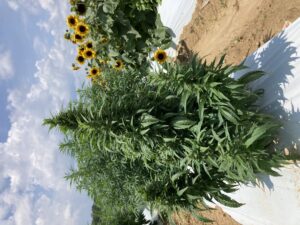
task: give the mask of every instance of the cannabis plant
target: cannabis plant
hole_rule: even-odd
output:
[[[44,122],[52,128],[57,127],[64,133],[66,138],[60,149],[74,156],[78,163],[78,168],[71,170],[67,178],[76,184],[77,188],[86,190],[102,210],[101,215],[108,224],[116,224],[113,219],[115,211],[121,214],[130,211],[137,214],[145,206],[158,210],[162,220],[172,222],[171,214],[179,210],[187,210],[192,212],[194,216],[203,221],[211,221],[195,212],[205,206],[204,200],[217,201],[229,207],[238,207],[242,205],[231,198],[226,193],[234,192],[240,183],[256,182],[256,173],[279,175],[274,169],[281,166],[285,158],[273,143],[281,124],[270,116],[261,112],[255,104],[262,93],[261,90],[254,91],[248,88],[248,83],[263,76],[263,71],[249,72],[236,81],[229,76],[234,72],[244,69],[244,65],[230,66],[223,64],[224,57],[217,63],[208,64],[195,56],[188,64],[165,63],[160,71],[152,72],[146,69],[118,72],[109,70],[103,73],[107,85],[102,86],[95,83],[79,91],[80,99],[73,102],[66,108]]]

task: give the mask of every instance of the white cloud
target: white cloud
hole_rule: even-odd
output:
[[[11,78],[14,74],[14,71],[13,64],[11,56],[11,52],[7,50],[7,51],[0,52],[0,79],[7,79]]]
[[[19,10],[31,4],[43,13],[47,10],[49,14],[48,22],[40,21],[47,27],[45,31],[54,36],[51,47],[37,33],[33,43],[37,52],[42,47],[41,55],[44,55],[35,64],[37,72],[33,75],[35,79],[30,87],[20,87],[10,90],[8,98],[11,124],[7,141],[0,144],[0,180],[6,180],[6,182],[0,182],[0,224],[15,225],[80,225],[85,224],[90,220],[91,206],[91,201],[86,195],[78,192],[65,181],[63,177],[73,163],[73,160],[59,152],[58,145],[62,137],[57,133],[53,132],[49,133],[47,128],[41,126],[43,118],[50,116],[50,112],[55,113],[70,100],[76,86],[82,83],[84,77],[74,76],[71,72],[70,67],[75,53],[63,38],[63,33],[65,29],[64,19],[67,12],[67,1],[37,0],[25,0],[15,1],[11,0],[7,2],[15,2]]]
[[[37,14],[39,11],[40,6],[39,1],[33,0],[6,0],[6,1],[8,5],[12,10],[17,11],[21,9],[25,9],[27,11],[32,14]]]
[[[8,0],[7,2],[10,8],[14,10],[15,11],[17,11],[19,8],[19,6],[16,1],[12,0]]]
[[[53,9],[57,9],[56,4],[57,6],[57,4],[56,0],[6,0],[7,3],[10,8],[15,11],[22,9],[32,14],[39,14],[41,11],[42,10],[53,12]]]

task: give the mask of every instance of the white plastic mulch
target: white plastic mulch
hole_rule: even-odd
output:
[[[282,147],[296,148],[299,153],[300,141],[300,18],[286,29],[273,38],[246,59],[245,64],[252,70],[259,69],[266,72],[267,76],[260,79],[252,84],[253,89],[261,88],[265,90],[264,96],[259,102],[259,106],[265,111],[272,114],[283,122],[283,128],[280,135],[280,143]],[[234,209],[223,207],[223,209],[239,222],[245,225],[300,225],[300,166],[294,165],[289,165],[280,170],[281,177],[276,177],[262,176],[263,183],[264,187],[260,187],[251,185],[241,187],[239,191],[230,196],[246,204],[240,208]],[[242,73],[233,74],[234,79],[240,77]]]
[[[172,41],[177,45],[179,41],[180,37],[180,33],[181,34],[184,27],[186,25],[190,22],[191,18],[196,6],[197,0],[163,0],[161,5],[158,7],[158,11],[160,15],[162,21],[164,25],[170,28],[173,32]],[[173,57],[176,56],[176,46],[173,46],[173,47],[167,50],[168,55]]]

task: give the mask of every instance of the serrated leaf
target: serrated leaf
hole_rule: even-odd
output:
[[[246,140],[245,145],[247,148],[251,146],[254,142],[260,139],[269,129],[277,126],[278,125],[274,125],[266,124],[267,125],[260,126],[255,128],[251,135],[251,137]]]
[[[223,108],[225,107],[220,107],[220,111],[223,117],[224,117],[229,121],[237,125],[239,124],[236,117],[233,115],[236,115],[229,112],[225,109]]]
[[[156,124],[160,122],[160,120],[153,116],[149,114],[145,113],[144,113],[141,118],[141,126],[144,128],[146,128],[154,124]]]
[[[171,177],[171,181],[173,182],[177,179],[184,174],[186,173],[183,172],[179,172],[175,174]]]
[[[224,194],[219,194],[221,195],[215,196],[213,197],[220,203],[226,206],[234,208],[237,208],[243,205],[245,204],[243,204],[238,202],[228,196]]]
[[[190,93],[187,91],[185,91],[182,95],[181,99],[180,104],[184,109],[185,114],[186,113],[187,103],[188,100],[190,96]]]
[[[185,118],[187,117],[175,117],[173,121],[172,122],[173,127],[176,129],[187,129],[191,127],[196,124],[196,122],[188,119]]]
[[[201,196],[196,196],[188,194],[187,193],[187,198],[191,200],[195,200],[200,199],[203,197]]]
[[[252,71],[250,72],[249,72],[244,75],[240,78],[238,80],[239,83],[247,84],[248,83],[258,79],[264,75],[266,74],[262,71]]]
[[[213,220],[209,219],[198,214],[194,212],[192,212],[193,217],[194,217],[198,220],[205,223],[210,223],[215,222]]]
[[[188,187],[186,187],[182,189],[178,191],[177,190],[177,194],[179,197],[183,195],[186,190],[187,192]]]

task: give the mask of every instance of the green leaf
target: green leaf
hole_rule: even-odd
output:
[[[178,191],[177,190],[177,194],[179,197],[183,195],[186,190],[187,192],[188,187],[186,187],[182,189]]]
[[[246,140],[245,145],[247,148],[251,146],[253,143],[262,138],[265,133],[266,135],[266,132],[270,130],[270,129],[275,127],[279,125],[265,124],[267,125],[263,125],[255,128],[251,135],[251,137]]]
[[[240,78],[238,80],[239,83],[248,84],[248,83],[258,79],[264,75],[266,74],[262,71],[252,71],[250,72],[249,72],[244,75]]]
[[[232,112],[233,113],[228,112],[232,110],[227,109],[224,107],[220,107],[219,109],[221,114],[229,121],[237,125],[240,123],[237,120],[236,115]]]
[[[147,134],[150,129],[149,127],[148,129],[142,130],[140,132],[143,136],[144,134],[145,136],[146,132]]]
[[[175,117],[173,121],[172,122],[172,126],[176,129],[187,129],[191,127],[196,124],[196,122],[188,119],[185,118],[187,117]]]
[[[187,193],[187,198],[193,201],[193,200],[202,199],[202,196],[196,196],[188,194]]]
[[[202,216],[195,212],[192,212],[193,217],[194,217],[198,220],[205,223],[211,223],[215,221],[212,220]]]
[[[202,166],[207,175],[210,177],[211,180],[212,178],[209,172],[207,167],[206,167],[205,163],[202,163]]]
[[[228,196],[224,194],[219,194],[218,196],[214,196],[215,200],[222,204],[229,207],[236,208],[240,207],[241,206],[245,204],[242,204],[236,201]]]
[[[142,115],[141,122],[141,126],[144,128],[146,128],[154,124],[156,124],[160,122],[160,120],[153,116],[149,114],[145,113]]]
[[[183,172],[179,172],[175,174],[171,177],[171,181],[173,182],[177,179],[184,174],[186,173]]]
[[[186,114],[187,102],[190,96],[190,93],[187,91],[185,91],[182,95],[180,104],[184,109],[184,111]]]

